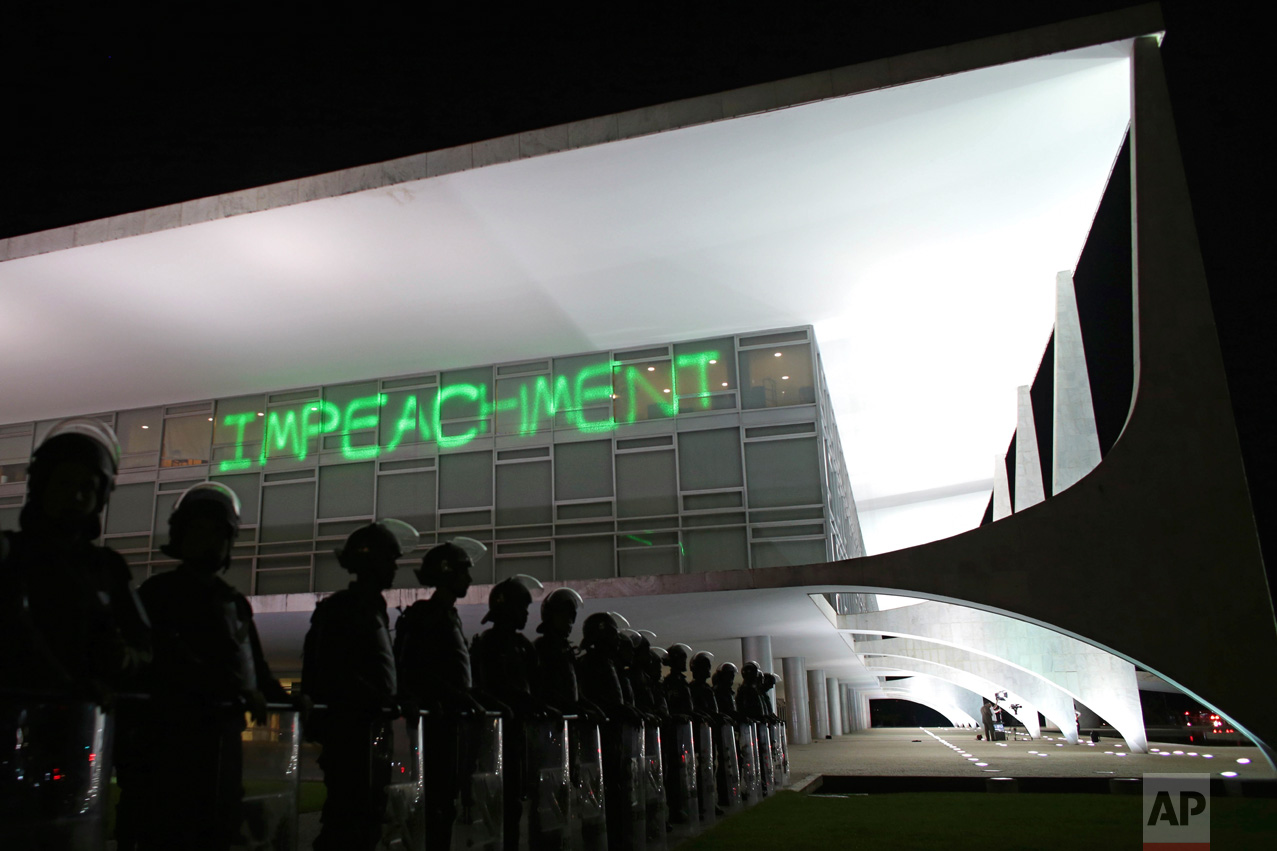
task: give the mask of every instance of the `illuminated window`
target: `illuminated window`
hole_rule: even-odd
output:
[[[815,403],[815,395],[811,349],[809,344],[775,346],[740,351],[741,408],[756,409]]]
[[[713,340],[676,344],[673,349],[680,414],[712,410],[731,409],[736,407],[736,360],[732,337]]]
[[[161,441],[162,410],[158,408],[120,412],[117,418],[116,431],[121,450],[120,469],[157,466]]]
[[[554,406],[554,428],[559,429],[574,429],[587,433],[611,432],[615,425],[613,409],[611,373],[614,365],[607,354],[598,353],[554,359],[554,384],[537,398],[552,398]]]
[[[616,421],[621,424],[672,417],[678,413],[678,391],[675,385],[671,360],[660,360],[617,364],[613,370],[613,392],[615,396]]]
[[[163,424],[163,437],[160,463],[160,467],[171,467],[207,464],[211,456],[211,440],[214,424],[208,414],[202,413],[197,415],[167,418]]]
[[[7,484],[26,481],[27,476],[27,469],[28,465],[26,462],[18,463],[10,463],[0,464],[0,484]]]

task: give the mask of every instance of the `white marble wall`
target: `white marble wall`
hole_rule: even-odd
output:
[[[1059,493],[1074,484],[1098,465],[1101,459],[1099,442],[1072,273],[1064,271],[1057,274],[1056,289],[1056,315],[1054,349],[1053,443],[1052,458],[1052,494]]]
[[[1040,456],[1029,385],[1017,388],[1017,421],[1016,438],[1014,510],[1018,512],[1043,501],[1045,494],[1041,471]]]

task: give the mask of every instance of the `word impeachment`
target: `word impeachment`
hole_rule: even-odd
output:
[[[675,356],[668,379],[653,383],[655,368],[644,364],[628,365],[609,360],[586,366],[569,375],[542,375],[502,380],[495,399],[488,399],[488,384],[451,383],[404,394],[392,402],[387,392],[352,399],[343,407],[327,400],[302,402],[295,406],[227,414],[222,421],[235,435],[235,456],[220,463],[220,473],[266,465],[271,458],[288,457],[304,461],[312,441],[326,435],[341,435],[340,453],[348,460],[372,459],[393,453],[404,443],[432,441],[445,450],[465,445],[487,430],[487,418],[495,414],[510,433],[528,436],[554,423],[557,428],[574,428],[584,433],[606,432],[639,419],[640,406],[646,404],[647,418],[677,416],[681,411],[710,409],[710,369],[720,359],[717,350]],[[246,433],[257,418],[264,420],[260,452],[256,457],[245,456]],[[380,424],[383,444],[357,445]],[[454,434],[449,426],[463,426]]]

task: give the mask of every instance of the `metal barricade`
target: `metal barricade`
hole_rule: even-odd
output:
[[[569,717],[568,722],[569,744],[570,795],[568,802],[569,829],[568,846],[573,851],[608,851],[602,743],[598,726],[585,718]]]
[[[766,721],[757,721],[755,725],[756,740],[759,759],[759,770],[761,791],[764,796],[772,794],[775,790],[775,778],[772,746],[771,742],[770,727]]]
[[[718,803],[714,732],[709,722],[701,720],[696,726],[694,744],[697,762],[697,785],[700,821],[700,826],[702,830],[712,826],[716,820]]]
[[[718,805],[726,812],[731,812],[740,808],[743,803],[736,729],[732,724],[721,722],[716,726],[715,749],[718,770],[717,779]]]
[[[561,718],[525,722],[526,755],[525,770],[525,791],[528,802],[521,825],[521,835],[526,837],[526,847],[539,851],[565,851],[569,837],[568,826],[571,788],[568,731],[568,720]],[[508,794],[516,794],[515,790],[506,790]]]
[[[386,789],[387,801],[382,843],[386,848],[407,851],[424,851],[426,840],[425,788],[424,779],[424,728],[422,714],[411,718],[403,717],[395,719],[391,725],[391,744],[390,781]]]
[[[645,769],[642,775],[645,806],[646,838],[646,851],[663,851],[666,847],[666,828],[669,817],[664,780],[663,756],[660,727],[656,724],[644,725],[645,753]]]
[[[470,849],[474,851],[497,851],[503,844],[502,718],[498,712],[462,718],[458,720],[459,796],[452,836],[452,847]]]
[[[738,725],[737,749],[740,768],[740,783],[742,804],[751,805],[761,800],[762,792],[757,743],[754,723],[746,720]]]
[[[249,727],[242,735],[243,770],[242,779],[244,792],[240,835],[248,848],[276,851],[295,851],[298,845],[298,816],[300,785],[300,757],[301,733],[298,712],[288,706],[272,705],[264,724]]]
[[[700,831],[700,808],[696,751],[692,719],[684,721],[670,721],[663,732],[665,737],[665,780],[669,822],[673,827],[673,837],[677,840],[693,835]]]
[[[105,847],[104,816],[108,801],[112,721],[93,703],[14,695],[0,695],[0,801],[0,846],[8,851],[51,848],[99,849]]]

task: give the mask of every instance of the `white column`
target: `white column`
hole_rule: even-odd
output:
[[[742,662],[754,661],[758,663],[762,672],[774,672],[774,663],[771,640],[771,636],[751,636],[741,638],[742,652]],[[767,698],[770,708],[774,713],[775,707],[774,696],[769,692]]]
[[[826,679],[829,722],[830,729],[829,735],[834,737],[843,735],[841,696],[840,687],[838,681],[832,677]]]
[[[994,458],[993,501],[992,519],[996,521],[1012,514],[1012,509],[1005,456],[999,456]]]
[[[850,687],[844,683],[839,683],[839,694],[841,709],[842,726],[844,734],[850,734],[854,729],[852,722],[852,714],[850,702]]]
[[[1014,510],[1018,512],[1043,501],[1045,497],[1037,436],[1029,386],[1025,385],[1017,389],[1017,401],[1018,413],[1016,435]]]
[[[1065,270],[1056,275],[1056,316],[1054,342],[1052,493],[1058,493],[1074,484],[1098,465],[1101,459],[1098,435],[1072,274]]]
[[[829,713],[829,703],[827,695],[826,678],[824,669],[807,670],[807,684],[812,740],[817,741],[822,740],[830,736]]]
[[[811,744],[811,731],[807,689],[807,680],[804,657],[786,657],[781,660],[783,670],[782,674],[789,716],[788,735],[791,744]]]

